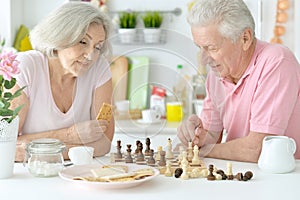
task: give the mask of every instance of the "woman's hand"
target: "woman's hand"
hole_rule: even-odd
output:
[[[203,127],[202,126],[202,122],[200,118],[196,115],[194,114],[190,116],[189,117],[189,118],[181,123],[177,129],[177,136],[184,145],[187,146],[188,144],[188,142],[193,141],[195,136],[195,129],[199,126]]]
[[[101,139],[104,135],[104,132],[107,130],[108,126],[108,122],[104,120],[90,120],[92,121],[88,121],[77,123],[70,127],[68,132],[67,139],[69,143],[74,144],[85,144],[89,143],[94,142]]]

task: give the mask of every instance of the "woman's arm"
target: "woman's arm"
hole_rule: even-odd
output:
[[[113,90],[112,85],[112,81],[110,78],[110,80],[100,87],[96,89],[93,101],[91,116],[92,119],[96,119],[98,113],[101,107],[104,102],[107,103],[112,104],[112,96]],[[113,114],[111,119],[104,134],[105,137],[101,140],[99,140],[94,143],[93,143],[89,145],[93,145],[95,149],[94,154],[96,156],[101,156],[109,152],[110,150],[110,146],[113,139],[114,133],[115,124]]]
[[[18,136],[16,155],[16,161],[23,161],[25,157],[25,150],[26,146],[30,141],[41,138],[54,138],[58,139],[66,144],[67,149],[73,146],[83,145],[95,147],[95,156],[100,156],[104,155],[110,151],[111,142],[113,138],[114,132],[114,121],[113,116],[109,125],[106,121],[100,120],[92,120],[84,122],[81,122],[70,127],[65,128],[56,130],[52,130],[39,133],[32,134],[24,133]],[[112,84],[110,79],[109,81],[100,87],[96,89],[93,103],[92,108],[92,118],[95,119],[98,111],[104,101],[111,104],[112,88]],[[29,109],[30,102],[25,93],[23,92],[21,96],[15,99],[12,105],[12,109],[20,105],[25,104],[19,114],[20,121],[19,128],[20,133],[22,129]],[[68,159],[67,153],[64,153],[64,158]],[[20,87],[16,86],[13,90],[17,90]]]

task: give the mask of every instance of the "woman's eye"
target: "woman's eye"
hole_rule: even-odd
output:
[[[101,51],[102,49],[102,45],[98,44],[100,45],[96,45],[95,48],[96,50]]]
[[[82,40],[78,43],[83,44],[87,44],[87,42],[83,40]]]

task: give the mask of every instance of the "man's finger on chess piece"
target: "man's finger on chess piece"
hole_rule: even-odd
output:
[[[188,119],[182,122],[177,129],[177,135],[178,137],[185,146],[187,146],[189,141],[193,141],[192,140],[194,137],[195,132],[195,128],[200,125],[201,127],[202,125],[202,123],[200,118],[196,115],[191,115]]]
[[[194,137],[192,141],[193,143],[193,145],[198,145],[196,146],[200,147],[205,144],[205,140],[206,142],[208,132],[202,127],[202,124],[200,124],[200,125],[196,127],[194,134]]]

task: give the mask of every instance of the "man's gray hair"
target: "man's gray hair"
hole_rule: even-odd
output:
[[[227,38],[231,39],[234,43],[237,41],[241,34],[246,28],[250,28],[255,37],[255,23],[250,11],[247,6],[243,0],[197,0],[193,6],[187,17],[188,23],[192,26],[207,26],[211,24],[217,24],[220,34]]]

